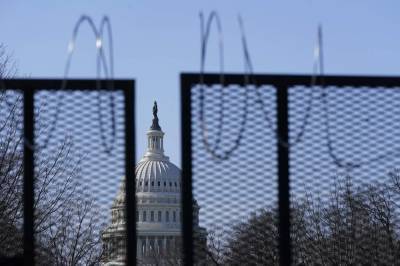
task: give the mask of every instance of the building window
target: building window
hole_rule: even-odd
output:
[[[169,222],[169,213],[170,212],[166,211],[166,222]]]
[[[139,186],[142,186],[142,182],[139,182]]]
[[[143,221],[145,222],[147,219],[146,215],[146,211],[144,211],[143,214]]]
[[[158,185],[160,188],[160,181],[158,181]]]
[[[140,220],[139,219],[139,213],[140,212],[136,211],[136,221]]]
[[[172,182],[169,182],[169,186],[172,187]]]
[[[148,182],[146,180],[145,185],[146,186],[148,186]]]
[[[177,212],[173,211],[173,222],[176,222],[176,213]]]
[[[150,220],[152,222],[154,222],[154,211],[151,211],[151,215]]]
[[[175,187],[177,187],[177,183],[176,182],[174,183]]]
[[[158,222],[161,222],[162,218],[162,212],[160,211],[158,211]]]
[[[151,184],[151,186],[154,186],[154,181],[152,181]]]
[[[166,182],[164,182],[164,187],[166,187]]]

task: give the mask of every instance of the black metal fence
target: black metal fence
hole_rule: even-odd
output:
[[[400,77],[309,76],[263,75],[226,75],[208,74],[201,76],[196,73],[181,75],[182,111],[183,239],[186,265],[200,264],[323,265],[359,264],[394,265],[400,260],[400,106]],[[136,263],[134,152],[134,81],[117,80],[113,82],[89,80],[27,80],[3,80],[0,104],[1,115],[0,142],[1,263],[40,264],[64,263],[63,256],[87,262],[103,260],[117,249],[122,251],[129,266]],[[104,247],[103,231],[107,226],[109,204],[118,192],[120,181],[126,190],[126,227],[121,237],[128,242],[111,241],[112,245]],[[207,244],[198,240],[196,233],[202,227],[207,229]],[[200,222],[196,218],[193,199],[200,208]]]
[[[0,257],[1,264],[48,265],[64,265],[97,264],[106,258],[104,251],[112,252],[104,246],[102,232],[106,229],[109,222],[111,204],[120,186],[126,190],[125,203],[126,224],[124,232],[114,244],[127,253],[126,262],[130,265],[136,264],[135,199],[134,164],[135,160],[134,131],[134,80],[67,80],[9,79],[1,81],[1,98],[0,103],[1,125],[0,133],[1,187],[0,205],[1,203],[1,252]]]
[[[186,265],[191,265],[200,258],[206,264],[293,265],[396,265],[400,258],[400,105],[400,78],[396,77],[267,75],[207,74],[192,73],[181,75],[183,200],[183,220],[184,252]],[[200,207],[200,225],[208,230],[207,248],[197,245],[192,202],[194,198]]]

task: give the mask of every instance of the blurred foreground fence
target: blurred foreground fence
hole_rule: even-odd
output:
[[[126,190],[126,235],[121,235],[115,244],[126,243],[125,250],[130,250],[126,258],[129,265],[135,264],[136,260],[134,165],[134,80],[49,80],[27,79],[1,79],[0,120],[0,265],[99,265],[108,247],[103,248],[101,234],[108,220],[112,199],[116,194],[121,180],[125,180]]]
[[[400,96],[400,78],[333,76],[320,77],[273,75],[224,75],[223,79],[218,75],[194,73],[181,75],[182,111],[183,240],[186,264],[321,265],[396,265],[400,259]],[[128,265],[136,264],[134,154],[134,82],[121,80],[111,81],[82,80],[3,80],[0,102],[0,264],[13,263],[59,265],[100,264],[105,251],[121,250],[125,238]],[[110,247],[102,247],[101,234],[106,225],[112,201],[124,176],[126,189],[126,233],[111,241]],[[200,225],[208,231],[207,246],[197,245],[193,217],[193,199],[200,207]]]
[[[191,73],[181,75],[183,199],[183,221],[184,253],[187,265],[191,265],[199,258],[212,265],[397,265],[400,258],[400,77],[332,76],[254,75],[248,76],[229,74],[224,75]],[[196,234],[193,230],[193,212],[192,199],[196,200],[200,208],[200,225],[206,227],[208,232],[207,249],[202,248],[194,243]]]

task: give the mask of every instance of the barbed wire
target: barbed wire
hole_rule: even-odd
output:
[[[75,25],[72,37],[68,47],[68,55],[64,73],[64,77],[61,90],[66,88],[69,71],[73,53],[75,49],[76,40],[78,36],[81,26],[85,23],[87,23],[95,37],[97,54],[96,55],[96,80],[97,98],[98,116],[101,140],[103,146],[106,153],[110,154],[114,147],[116,139],[115,100],[112,91],[110,94],[111,125],[112,133],[111,143],[107,144],[101,110],[101,94],[106,92],[100,91],[100,86],[101,70],[103,70],[112,90],[114,86],[113,81],[114,77],[113,58],[113,43],[111,25],[109,18],[107,16],[103,16],[98,30],[92,18],[86,15],[82,15]],[[44,142],[46,146],[51,137],[51,133],[54,132],[63,101],[64,96],[62,93],[57,107],[56,114],[47,138]],[[103,50],[104,42],[103,33],[106,26],[109,39],[109,54],[110,66],[108,67],[107,61]]]
[[[302,121],[299,130],[292,139],[294,141],[284,141],[277,131],[275,127],[265,102],[260,92],[260,87],[257,85],[255,91],[269,128],[273,131],[279,144],[288,147],[294,147],[304,140],[305,133],[310,122],[313,106],[316,99],[315,96],[316,92],[320,91],[320,99],[322,102],[324,126],[328,153],[334,164],[341,168],[351,169],[360,167],[386,158],[400,153],[400,148],[384,154],[379,155],[369,160],[352,161],[341,158],[337,153],[334,146],[332,136],[332,128],[329,116],[329,111],[327,95],[328,88],[324,85],[324,76],[323,31],[322,26],[320,23],[317,28],[317,38],[313,58],[313,72],[310,83],[310,89],[308,89],[306,105]],[[203,18],[201,13],[202,27],[202,51],[200,79],[200,120],[202,131],[204,145],[208,153],[218,160],[227,160],[239,146],[245,131],[246,120],[248,115],[247,100],[247,87],[251,84],[258,85],[254,75],[254,69],[249,51],[242,17],[239,14],[238,19],[241,36],[245,66],[245,71],[244,76],[245,80],[244,85],[246,93],[245,98],[246,103],[244,109],[243,119],[240,124],[239,132],[233,147],[227,151],[223,151],[219,146],[222,136],[222,125],[224,122],[223,105],[225,94],[223,65],[221,65],[220,82],[221,86],[219,118],[216,140],[212,146],[208,139],[208,132],[205,124],[204,111],[204,68],[206,52],[206,47],[209,35],[210,26],[214,17],[216,19],[219,32],[220,42],[220,53],[223,49],[221,24],[217,13],[212,11],[208,19],[207,27],[204,32]],[[223,62],[223,56],[220,55],[220,63]],[[218,149],[222,150],[222,155],[218,153]]]
[[[310,90],[307,101],[306,108],[303,120],[301,124],[299,132],[296,135],[293,142],[289,142],[284,140],[279,134],[270,117],[270,112],[267,111],[268,105],[264,101],[262,96],[260,92],[260,87],[257,85],[255,91],[262,110],[268,126],[275,136],[280,145],[287,147],[291,146],[292,147],[296,145],[302,141],[306,128],[309,123],[309,116],[310,118],[313,102],[314,94],[313,90]],[[239,15],[239,25],[242,33],[242,37],[243,47],[245,58],[246,64],[250,72],[251,83],[256,85],[257,83],[256,79],[254,76],[254,71],[250,54],[248,49],[246,37],[243,26],[243,22],[241,17]],[[311,87],[313,87],[316,81],[316,77],[314,73],[311,79]]]
[[[220,72],[220,81],[221,87],[223,87],[224,81],[224,58],[223,54],[224,48],[222,28],[221,22],[218,13],[213,10],[209,15],[206,23],[205,21],[203,12],[200,12],[199,16],[200,20],[200,34],[201,48],[200,71],[200,89],[199,94],[200,106],[200,110],[199,114],[203,140],[204,145],[207,151],[215,158],[219,159],[219,155],[215,152],[219,145],[221,141],[222,130],[223,120],[223,96],[224,91],[221,91],[220,98],[219,122],[215,144],[213,148],[209,141],[208,132],[204,118],[204,101],[205,103],[204,94],[204,73],[207,50],[208,39],[214,19],[216,22],[218,37],[219,56]]]
[[[200,121],[203,138],[203,142],[207,152],[211,154],[213,158],[220,160],[227,160],[231,155],[239,146],[244,134],[248,113],[248,88],[249,84],[258,84],[254,76],[254,69],[248,47],[246,34],[242,17],[238,14],[238,21],[241,37],[244,60],[244,95],[244,101],[243,114],[239,129],[238,135],[234,142],[234,145],[228,151],[222,151],[222,155],[218,154],[219,145],[221,142],[222,137],[223,113],[223,100],[225,95],[223,65],[223,56],[220,55],[220,64],[221,73],[220,82],[221,86],[219,118],[216,140],[214,146],[211,145],[208,139],[208,132],[205,121],[204,114],[204,68],[206,53],[206,49],[211,23],[215,16],[219,32],[220,48],[220,52],[221,54],[223,50],[222,33],[222,29],[218,14],[214,10],[208,18],[206,32],[204,29],[203,14],[200,15],[201,19],[202,43],[201,41],[202,52],[200,78]],[[255,91],[269,128],[273,132],[280,144],[287,147],[290,146],[294,146],[302,141],[306,128],[309,123],[313,102],[314,94],[313,90],[310,90],[306,107],[304,118],[299,131],[296,135],[292,143],[285,142],[278,133],[276,128],[273,124],[270,114],[260,92],[260,87],[256,86]],[[313,75],[310,84],[313,88],[316,81],[315,75]]]
[[[316,66],[317,71],[319,71],[321,94],[321,99],[323,108],[324,124],[328,153],[332,160],[334,164],[341,168],[344,168],[349,171],[353,169],[359,168],[382,160],[396,155],[400,155],[400,148],[395,148],[388,152],[380,154],[368,160],[353,161],[342,158],[336,153],[333,142],[332,134],[332,130],[329,116],[328,97],[328,87],[324,83],[324,65],[323,42],[323,32],[322,25],[318,25],[318,48],[315,52],[318,56],[318,66]]]
[[[116,124],[115,103],[115,99],[113,90],[112,90],[109,96],[109,100],[111,117],[111,140],[109,144],[107,144],[105,131],[102,117],[101,98],[101,94],[98,90],[98,111],[100,126],[100,133],[102,144],[106,152],[110,155],[115,146],[116,138]],[[101,22],[99,31],[100,41],[104,40],[103,39],[103,32],[106,26],[108,35],[109,55],[109,72],[104,74],[107,78],[110,88],[113,89],[115,84],[113,83],[114,75],[114,68],[113,47],[112,30],[111,23],[108,17],[103,17]],[[101,76],[101,69],[100,65],[101,57],[97,57],[98,65],[98,71],[97,75],[98,81]],[[107,65],[105,63],[105,70],[106,68]],[[101,48],[103,45],[101,42]],[[100,52],[103,52],[102,48]]]
[[[303,121],[300,125],[300,130],[296,135],[293,142],[285,142],[274,127],[272,121],[265,107],[266,106],[259,91],[259,86],[255,90],[258,98],[263,110],[265,119],[266,119],[270,129],[274,132],[276,137],[280,144],[286,147],[293,147],[298,144],[303,140],[312,112],[313,103],[315,100],[314,94],[318,90],[314,89],[317,85],[318,79],[320,80],[321,97],[323,108],[325,134],[327,139],[327,146],[329,155],[333,161],[334,164],[341,168],[351,169],[358,168],[389,157],[398,154],[400,155],[400,149],[379,155],[369,160],[361,161],[357,162],[353,161],[349,161],[341,158],[336,154],[332,138],[332,133],[328,107],[327,92],[328,88],[324,84],[324,76],[323,31],[322,25],[319,23],[317,30],[317,39],[315,49],[314,47],[313,73],[310,86],[306,108]],[[257,82],[252,74],[254,73],[251,59],[246,40],[246,36],[243,34],[243,47],[247,66],[250,71],[251,81],[252,84],[257,84]],[[240,16],[239,18],[241,30],[243,25]]]
[[[303,120],[300,126],[300,130],[296,135],[293,142],[284,142],[281,137],[273,126],[272,120],[264,107],[263,108],[264,115],[271,130],[275,132],[276,137],[280,144],[286,147],[292,147],[300,143],[303,139],[310,118],[314,100],[315,90],[316,85],[320,85],[321,91],[321,97],[323,109],[325,134],[327,139],[326,141],[329,155],[333,161],[334,164],[341,168],[352,169],[361,167],[397,154],[400,155],[400,149],[391,151],[385,154],[381,154],[369,160],[361,161],[358,162],[346,160],[341,158],[336,154],[332,138],[332,130],[329,115],[327,95],[328,88],[324,85],[324,75],[323,32],[322,25],[319,23],[317,31],[317,38],[316,45],[314,49],[314,54],[313,73],[311,81],[305,113]],[[244,51],[246,61],[252,75],[253,73],[253,69],[250,55],[246,43],[245,34],[243,38],[245,45],[243,45],[245,52]],[[255,91],[262,106],[266,106],[257,87]],[[253,84],[257,84],[257,83],[253,75],[251,82]],[[319,78],[321,84],[316,84]]]
[[[115,104],[115,99],[113,93],[112,94],[114,85],[113,81],[114,77],[113,58],[113,48],[112,29],[110,20],[107,16],[103,16],[98,30],[92,18],[87,15],[82,15],[75,24],[71,38],[68,44],[66,62],[64,66],[64,71],[63,78],[60,89],[56,93],[58,96],[53,117],[49,123],[49,128],[47,136],[44,136],[42,145],[35,144],[34,145],[24,137],[24,142],[26,146],[32,150],[39,149],[46,149],[55,132],[62,108],[64,104],[64,92],[67,86],[69,73],[71,66],[74,50],[75,52],[76,41],[78,37],[80,28],[86,23],[95,37],[96,51],[96,88],[98,92],[97,97],[98,116],[100,127],[100,132],[102,145],[107,154],[111,154],[116,141],[116,127]],[[110,143],[106,141],[104,125],[101,108],[102,104],[101,94],[105,92],[100,90],[101,82],[101,71],[103,70],[108,83],[111,89],[109,99],[111,118],[111,133],[112,137]],[[109,49],[109,57],[110,65],[108,66],[106,57],[103,50],[104,39],[103,37],[105,28],[107,29]],[[0,85],[2,93],[6,96],[7,89],[3,81],[0,78]],[[6,98],[6,103],[9,110],[15,103],[9,102]],[[48,97],[45,93],[44,98],[45,104]]]
[[[224,49],[222,25],[218,14],[216,11],[212,11],[207,18],[207,23],[205,24],[204,16],[202,12],[200,13],[201,35],[201,54],[200,77],[199,103],[200,107],[199,113],[203,144],[208,153],[215,159],[221,161],[229,159],[232,154],[239,146],[244,132],[247,119],[248,94],[247,90],[247,86],[245,86],[244,95],[243,115],[240,124],[238,135],[234,141],[233,146],[225,150],[219,147],[221,143],[224,120],[224,100],[226,97],[226,90],[224,80]],[[205,87],[204,80],[204,73],[207,50],[208,39],[210,34],[211,27],[214,20],[215,20],[218,32],[220,67],[220,79],[221,91],[219,95],[219,101],[220,105],[219,112],[219,120],[216,139],[214,144],[211,144],[209,140],[209,132],[207,128],[204,116],[205,103],[204,88]],[[245,74],[245,82],[248,81],[248,75]],[[245,62],[245,71],[247,74],[247,66]],[[222,154],[218,153],[219,149]]]

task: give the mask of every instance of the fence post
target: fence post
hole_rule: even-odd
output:
[[[134,104],[135,100],[134,89],[134,82],[130,88],[124,88],[125,110],[125,190],[126,212],[126,226],[127,234],[126,238],[127,242],[126,249],[126,265],[136,265],[137,248],[136,247],[137,240],[136,231],[136,208],[135,185],[135,130],[134,122],[135,116],[135,112]]]
[[[290,222],[289,179],[289,145],[284,145],[289,142],[288,128],[288,86],[281,86],[276,87],[277,93],[277,133],[278,135],[277,140],[278,162],[278,190],[279,218],[279,244],[280,266],[287,266],[291,265],[291,254],[290,231]]]
[[[183,245],[184,265],[193,265],[194,262],[193,257],[193,247],[194,249],[193,240],[193,207],[192,184],[192,150],[191,127],[191,82],[182,75],[181,76],[181,132],[182,144],[182,190],[181,203],[183,215],[182,223],[183,239]]]
[[[23,119],[24,123],[23,130],[24,146],[23,167],[24,171],[23,178],[23,206],[24,220],[23,226],[24,232],[23,236],[24,258],[24,265],[34,265],[34,149],[34,89],[29,88],[24,90],[23,91]]]

